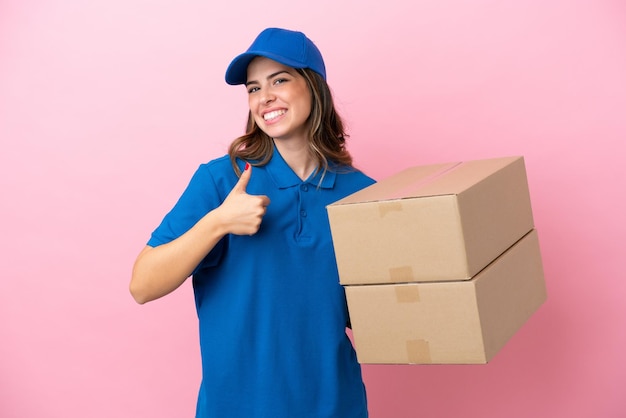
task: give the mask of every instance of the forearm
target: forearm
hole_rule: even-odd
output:
[[[215,211],[206,215],[187,232],[171,242],[155,247],[146,246],[139,255],[134,265],[130,285],[130,291],[135,300],[141,304],[161,297],[170,293],[180,286],[191,274],[195,268],[202,260],[215,246],[226,233]]]

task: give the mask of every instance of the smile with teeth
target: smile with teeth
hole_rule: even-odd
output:
[[[277,110],[269,112],[263,115],[263,117],[265,121],[269,121],[278,117],[286,113],[286,110],[282,109],[281,110]]]

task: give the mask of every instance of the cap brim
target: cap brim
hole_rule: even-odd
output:
[[[228,84],[233,85],[245,84],[247,81],[247,69],[251,61],[255,58],[261,56],[271,59],[285,65],[295,68],[301,68],[303,67],[302,63],[286,59],[283,57],[268,53],[264,51],[262,52],[249,51],[235,57],[228,67],[225,75],[225,79]]]
[[[244,53],[236,57],[230,64],[227,69],[225,77],[227,83],[231,85],[235,85],[244,84],[247,80],[247,68],[249,64],[256,55],[253,55],[248,53]]]

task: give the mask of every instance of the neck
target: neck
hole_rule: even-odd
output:
[[[285,161],[298,177],[303,180],[306,180],[317,167],[316,161],[312,156],[309,149],[308,144],[302,142],[288,141],[283,141],[274,139],[274,141],[278,150]]]

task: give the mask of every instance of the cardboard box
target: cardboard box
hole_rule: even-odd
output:
[[[532,229],[534,225],[523,157],[502,158],[412,167],[349,196],[327,207],[341,284],[346,285],[465,280],[472,277]]]
[[[495,355],[546,299],[546,293],[537,233],[534,229],[470,280],[451,282],[433,282],[398,284],[345,286],[356,351],[360,363],[388,364],[478,364],[487,363]]]

